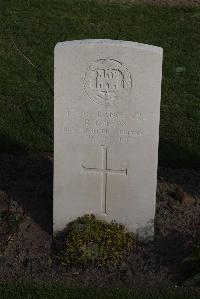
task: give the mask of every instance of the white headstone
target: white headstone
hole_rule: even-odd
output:
[[[162,49],[154,46],[125,41],[101,40],[81,40],[58,43],[55,48],[55,93],[54,156],[54,233],[64,229],[68,222],[86,214],[94,214],[99,218],[108,221],[114,220],[125,225],[128,230],[138,233],[141,238],[148,238],[154,235],[154,221],[156,197],[157,166],[158,152],[160,106],[162,67]]]

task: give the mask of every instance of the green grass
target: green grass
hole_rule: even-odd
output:
[[[0,77],[1,81],[0,88],[0,151],[16,153],[25,152],[51,152],[53,148],[52,139],[48,136],[53,134],[53,96],[47,86],[30,65],[17,52],[12,44],[11,36],[26,56],[30,58],[33,63],[40,67],[46,79],[53,85],[53,51],[55,44],[59,41],[78,39],[106,38],[136,41],[164,47],[164,56],[160,134],[160,143],[159,156],[160,164],[177,167],[200,168],[200,57],[200,7],[166,7],[145,5],[115,4],[107,4],[102,1],[66,0],[14,0],[10,1],[0,0]],[[34,119],[30,119],[26,109],[31,112]]]
[[[137,291],[125,289],[103,288],[93,288],[89,287],[85,288],[77,287],[66,287],[60,284],[28,284],[6,283],[5,284],[1,283],[0,286],[0,298],[3,299],[47,299],[45,298],[52,299],[200,299],[200,290],[196,289],[180,289],[157,291],[148,291],[150,290]]]

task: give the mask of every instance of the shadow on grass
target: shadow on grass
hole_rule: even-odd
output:
[[[53,221],[52,217],[53,211],[52,207],[53,203],[53,157],[46,154],[39,155],[39,154],[28,155],[26,151],[23,151],[22,147],[9,138],[6,140],[18,149],[17,155],[10,154],[9,152],[0,154],[0,190],[6,192],[12,200],[16,201],[23,209],[26,212],[31,215],[32,219],[45,231],[52,234],[52,225]],[[0,136],[0,143],[3,138],[5,142],[5,136]]]
[[[0,133],[0,153],[13,154],[15,153],[15,155],[27,155],[28,153],[25,148],[26,148],[24,144],[19,142],[13,138],[12,138],[4,133]]]
[[[200,169],[200,154],[198,155],[196,151],[189,150],[182,147],[177,144],[171,143],[161,138],[159,144],[159,166],[165,167],[169,167],[175,169],[179,168],[184,169],[182,168],[189,169]]]

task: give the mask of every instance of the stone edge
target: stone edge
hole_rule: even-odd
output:
[[[72,46],[77,45],[77,46],[88,45],[102,45],[100,44],[109,45],[113,45],[131,47],[137,49],[151,51],[157,53],[161,55],[163,54],[163,48],[151,45],[140,43],[136,42],[119,40],[103,39],[87,39],[83,40],[74,40],[70,41],[58,42],[55,46],[54,50],[56,50],[57,47]]]

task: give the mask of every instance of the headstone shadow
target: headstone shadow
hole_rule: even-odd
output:
[[[49,233],[52,233],[53,220],[52,219],[53,211],[52,207],[53,203],[53,159],[47,155],[23,155],[0,154],[0,190],[6,192],[10,198],[10,199],[15,201],[21,206],[25,213],[31,216],[32,220],[39,225],[41,229]]]

